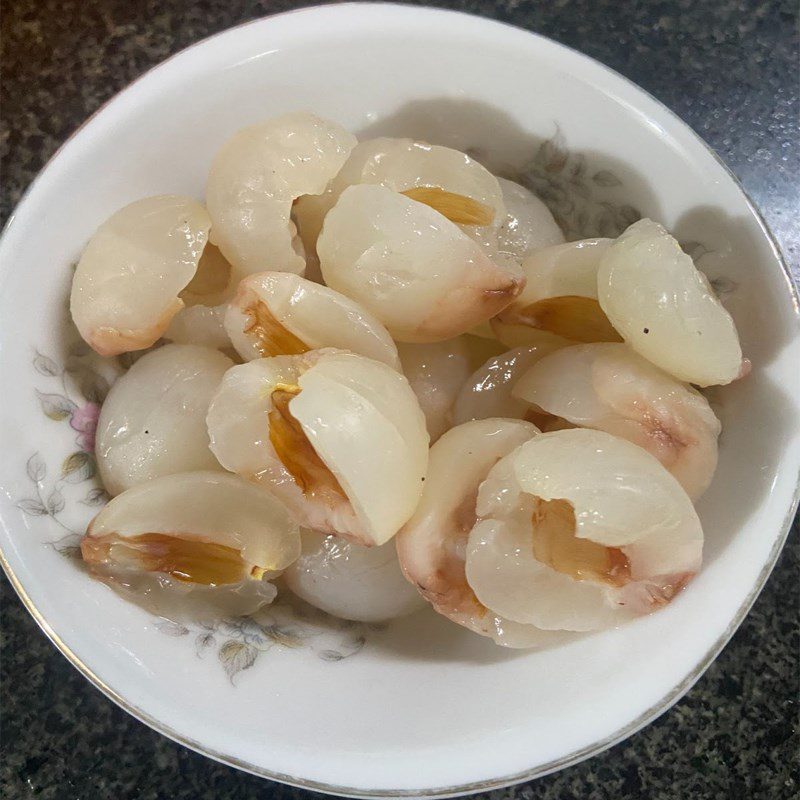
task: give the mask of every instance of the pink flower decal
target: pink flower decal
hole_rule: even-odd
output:
[[[95,435],[100,409],[100,405],[90,402],[74,411],[70,419],[70,426],[80,433],[76,441],[83,451],[93,454],[95,447]]]

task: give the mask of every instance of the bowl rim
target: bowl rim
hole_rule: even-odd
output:
[[[140,722],[175,742],[215,761],[251,774],[306,790],[352,798],[446,798],[503,788],[536,779],[577,764],[609,749],[647,726],[682,698],[708,669],[744,620],[764,587],[786,542],[800,503],[800,477],[799,473],[794,491],[772,548],[750,591],[726,629],[707,651],[692,672],[637,718],[605,738],[541,765],[510,775],[473,782],[420,790],[374,789],[367,790],[313,780],[272,771],[213,749],[174,730],[168,725],[132,704],[94,673],[59,636],[33,602],[0,547],[0,565],[23,605],[52,644],[86,679],[109,699]],[[643,95],[683,129],[714,158],[740,192],[781,268],[796,319],[800,323],[800,292],[779,244],[763,216],[737,177],[712,147],[671,109],[645,89],[607,65],[576,49],[541,34],[510,23],[462,11],[394,2],[341,2],[333,5],[317,5],[270,14],[239,23],[188,45],[147,70],[105,101],[64,140],[25,189],[0,233],[0,253],[19,209],[26,203],[34,188],[67,146],[90,122],[137,85],[188,52],[241,29],[264,24],[276,18],[323,13],[390,13],[468,18],[483,25],[524,33],[589,62],[617,80],[621,80]]]

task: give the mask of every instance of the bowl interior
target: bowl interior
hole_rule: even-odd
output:
[[[800,393],[797,308],[773,244],[733,179],[698,139],[669,112],[624,79],[579,54],[519,30],[447,12],[387,6],[345,5],[296,12],[240,27],[186,51],[145,76],[96,115],[57,155],[20,205],[0,247],[0,385],[6,388],[0,425],[0,546],[16,584],[56,642],[103,688],[135,714],[186,744],[253,771],[312,787],[356,793],[445,793],[504,782],[552,769],[596,750],[645,723],[687,689],[734,629],[777,556],[791,512],[800,460],[796,398]],[[694,255],[735,317],[754,372],[740,384],[711,393],[724,426],[718,474],[699,508],[707,538],[705,566],[688,590],[663,611],[634,623],[540,652],[507,652],[426,612],[379,629],[306,619],[279,608],[256,623],[239,620],[196,631],[159,622],[91,580],[65,555],[102,500],[85,447],[93,403],[109,377],[98,364],[86,365],[64,320],[71,267],[92,230],[112,211],[144,195],[177,192],[201,196],[211,157],[222,141],[243,125],[293,109],[310,109],[364,135],[410,135],[472,151],[498,172],[521,176],[547,199],[572,236],[614,232],[636,211],[665,223]]]

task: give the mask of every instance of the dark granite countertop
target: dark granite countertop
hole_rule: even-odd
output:
[[[797,3],[793,0],[643,0],[637,3],[614,0],[459,0],[442,4],[512,22],[582,50],[639,83],[685,119],[729,164],[764,213],[797,276],[800,256]],[[659,720],[625,742],[587,762],[532,783],[492,793],[492,799],[651,798],[750,798],[778,800],[800,797],[798,714],[800,634],[798,581],[800,552],[797,522],[789,543],[759,600],[724,652],[687,696]],[[214,763],[175,744],[129,717],[84,680],[46,640],[2,577],[1,728],[0,795],[6,798],[150,800],[169,797],[178,800],[310,797],[309,793],[273,784]],[[187,45],[233,24],[304,3],[238,0],[6,0],[2,17],[2,218],[4,222],[22,192],[60,143],[99,105],[148,68]]]

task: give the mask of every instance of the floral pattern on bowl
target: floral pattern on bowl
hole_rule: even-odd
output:
[[[598,237],[616,238],[630,225],[642,218],[641,212],[631,204],[618,200],[610,190],[623,188],[623,181],[612,169],[593,167],[586,154],[570,152],[564,136],[557,124],[556,133],[539,146],[530,162],[515,176],[509,176],[533,192],[546,204],[564,233],[567,241]]]
[[[18,507],[29,516],[47,516],[62,531],[62,536],[51,544],[63,554],[73,557],[78,555],[78,545],[82,532],[73,524],[63,519],[68,503],[74,507],[73,512],[82,506],[88,509],[101,507],[109,498],[99,481],[94,453],[95,435],[100,409],[114,376],[122,371],[111,362],[106,363],[105,375],[93,365],[104,360],[92,353],[85,343],[77,341],[68,348],[68,356],[64,364],[45,354],[36,350],[31,363],[39,378],[34,392],[37,404],[43,416],[54,422],[65,423],[62,429],[68,429],[65,445],[66,453],[58,465],[49,465],[37,450],[27,460],[24,468],[32,489],[29,494],[16,500]]]

